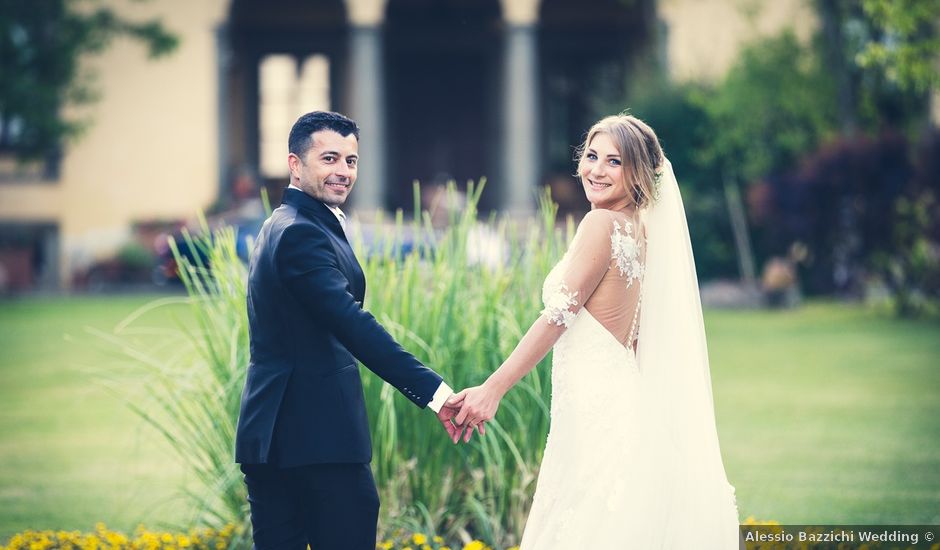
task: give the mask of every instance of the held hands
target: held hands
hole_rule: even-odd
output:
[[[503,394],[494,388],[484,384],[479,386],[465,389],[449,398],[444,407],[459,408],[459,411],[454,418],[454,428],[457,432],[457,439],[452,438],[456,442],[460,435],[460,431],[467,428],[463,437],[465,442],[469,441],[475,428],[481,435],[485,435],[485,423],[494,418]]]
[[[452,442],[456,444],[459,440],[461,435],[461,428],[460,428],[454,424],[453,420],[459,412],[459,407],[452,406],[448,400],[441,408],[437,415]]]
[[[456,444],[463,437],[465,442],[469,442],[473,432],[473,428],[468,429],[463,435],[463,426],[456,424],[455,420],[460,410],[459,405],[455,406],[450,404],[450,400],[448,400],[437,414],[438,417],[452,442]],[[484,425],[481,423],[475,427],[482,436],[485,432]],[[453,395],[450,399],[454,399]]]

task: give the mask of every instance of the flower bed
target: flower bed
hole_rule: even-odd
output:
[[[229,525],[220,530],[207,528],[192,529],[185,533],[146,530],[142,525],[131,535],[109,530],[104,523],[98,523],[92,533],[82,533],[78,531],[28,530],[14,535],[0,550],[213,550],[224,550],[244,546],[237,542],[242,529],[234,525]],[[386,539],[377,544],[377,550],[495,550],[482,542],[475,540],[463,545],[448,545],[442,537],[425,535],[421,533],[405,534],[399,531],[393,539]],[[506,550],[518,550],[517,546]],[[250,542],[243,545],[250,547]]]
[[[204,550],[226,550],[238,531],[236,526],[230,525],[220,530],[206,528],[194,529],[181,533],[148,530],[141,526],[131,535],[109,530],[104,523],[98,523],[92,533],[82,533],[78,531],[56,531],[50,530],[38,531],[28,530],[13,536],[5,546],[0,546],[0,550],[176,550],[181,549]]]

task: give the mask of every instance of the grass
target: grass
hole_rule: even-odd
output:
[[[857,307],[835,304],[814,304],[795,311],[778,313],[756,312],[709,312],[707,319],[718,420],[726,469],[732,483],[736,485],[741,515],[775,519],[785,523],[940,524],[940,324],[877,317]]]
[[[98,373],[115,368],[116,356],[100,339],[86,332],[87,326],[109,331],[136,308],[154,299],[153,295],[128,297],[30,298],[2,302],[0,311],[0,473],[0,541],[25,528],[90,529],[98,520],[127,531],[141,521],[151,525],[184,520],[186,510],[174,496],[184,480],[182,470],[170,450],[142,421],[98,383]],[[165,307],[147,317],[153,327],[172,327],[189,312],[185,307]]]
[[[709,311],[706,316],[719,429],[727,473],[737,490],[740,515],[793,523],[940,523],[940,324],[883,318],[849,305],[817,303],[791,312],[747,312]],[[186,520],[188,511],[174,495],[185,480],[176,456],[153,430],[94,381],[100,372],[118,368],[118,355],[85,329],[89,326],[108,331],[152,296],[123,297],[31,298],[0,303],[0,480],[0,541],[25,528],[88,529],[98,520],[125,531],[142,521],[151,527]],[[175,304],[147,314],[146,326],[172,328],[192,320],[189,308]]]

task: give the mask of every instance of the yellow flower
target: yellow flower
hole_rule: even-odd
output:
[[[438,536],[434,536],[432,541],[439,545],[444,543],[444,539],[442,537]]]
[[[236,525],[227,525],[220,531],[206,528],[192,529],[187,533],[152,532],[142,526],[138,526],[131,537],[122,533],[109,530],[104,523],[97,523],[93,532],[83,533],[76,531],[36,531],[28,530],[13,535],[7,542],[7,546],[0,545],[0,550],[189,550],[195,547],[226,550],[232,534],[241,531],[241,527]]]
[[[464,546],[462,550],[484,550],[485,546],[482,542],[478,540],[474,540]]]
[[[415,533],[412,537],[412,541],[417,545],[422,545],[426,544],[427,540],[427,539],[426,535],[419,533]]]

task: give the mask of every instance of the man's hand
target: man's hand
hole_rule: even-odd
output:
[[[459,412],[453,419],[459,429],[466,427],[465,441],[469,441],[472,430],[477,429],[481,435],[485,435],[485,422],[493,419],[498,408],[502,396],[501,392],[496,391],[484,384],[480,386],[465,389],[448,399],[446,406],[453,407],[459,407]]]
[[[456,444],[460,440],[462,429],[455,425],[453,421],[459,411],[459,407],[452,406],[448,403],[445,403],[441,408],[437,415],[452,442]],[[467,437],[465,441],[469,441],[469,437]]]

